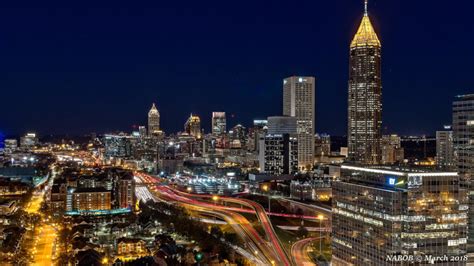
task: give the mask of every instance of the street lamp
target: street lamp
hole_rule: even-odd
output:
[[[215,205],[217,205],[217,200],[218,202],[219,198],[217,195],[213,195],[215,196],[212,196],[212,200],[214,201]]]
[[[322,257],[322,221],[324,220],[324,216],[321,214],[317,216],[317,218],[319,221],[320,232],[319,241],[319,252]]]
[[[187,187],[187,191],[189,194],[192,190],[192,188],[191,187]]]
[[[270,189],[268,185],[264,184],[262,187],[262,191],[263,190],[269,194],[267,194],[268,200],[268,212],[271,212],[271,202],[270,193]]]

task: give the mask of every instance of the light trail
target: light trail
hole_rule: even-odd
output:
[[[309,245],[313,242],[320,238],[307,238],[296,242],[292,245],[291,249],[291,253],[294,263],[298,266],[312,266],[316,264],[311,260],[307,250]]]
[[[156,192],[157,198],[169,203],[171,202],[175,202],[190,210],[197,211],[208,215],[215,216],[227,222],[239,236],[243,239],[246,244],[246,247],[253,252],[255,258],[250,259],[258,265],[273,265],[278,258],[271,247],[269,247],[252,225],[246,218],[239,214],[221,207],[222,206],[202,202],[179,195],[169,188],[157,186],[153,188]],[[148,178],[144,183],[152,184]],[[142,175],[140,178],[144,178]]]

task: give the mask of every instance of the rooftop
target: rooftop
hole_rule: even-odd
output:
[[[397,167],[377,166],[373,167],[369,167],[350,165],[342,165],[341,168],[342,169],[357,171],[372,173],[386,174],[390,175],[401,176],[458,176],[458,172],[446,172],[431,170],[424,168],[419,168]]]

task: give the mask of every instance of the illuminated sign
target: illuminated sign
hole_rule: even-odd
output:
[[[388,179],[388,184],[391,186],[395,186],[396,180],[396,178],[391,177],[389,178]]]

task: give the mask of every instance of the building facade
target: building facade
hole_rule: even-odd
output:
[[[295,117],[289,116],[270,116],[272,117],[268,117],[267,122],[268,120],[267,127],[267,133],[270,134],[296,134],[297,132],[297,121]]]
[[[463,259],[457,262],[445,261],[443,265],[466,265],[467,221],[468,206],[465,195],[460,187],[460,180],[457,172],[437,172],[389,167],[381,168],[358,167],[351,165],[342,165],[341,181],[333,182],[332,250],[333,254],[333,265],[407,265],[409,261],[401,259],[397,261],[397,255],[421,256],[421,261],[412,261],[417,265],[430,265],[433,261],[429,258],[459,256]]]
[[[201,126],[201,121],[199,117],[199,116],[191,114],[189,118],[187,120],[184,126],[185,132],[192,136],[193,136],[197,139],[201,139],[202,135]]]
[[[381,164],[389,164],[387,165],[398,163],[403,161],[404,159],[404,150],[401,146],[401,137],[395,134],[390,134],[392,135],[383,135],[381,141]]]
[[[259,158],[260,172],[272,175],[277,175],[294,174],[298,172],[298,142],[297,138],[290,134],[268,134],[260,141],[261,147],[259,150]]]
[[[119,183],[118,186],[119,191],[118,196],[118,208],[133,208],[134,205],[135,207],[136,201],[135,188],[136,184],[134,179],[133,176],[128,176],[122,178],[117,181]]]
[[[315,124],[315,77],[303,77],[292,76],[283,80],[283,116],[291,116],[296,118],[297,126],[298,152],[298,163],[300,169],[306,169],[311,168],[314,163],[314,146]]]
[[[88,211],[107,210],[111,210],[111,192],[103,188],[81,188],[75,189],[72,193],[72,210],[77,211]]]
[[[379,164],[381,160],[381,149],[380,144],[381,138],[382,116],[382,91],[381,68],[381,44],[373,27],[369,18],[366,8],[362,21],[350,45],[349,87],[348,94],[348,138],[349,158],[351,161],[363,164]]]
[[[159,134],[160,130],[160,114],[154,102],[148,114],[148,134],[151,135]]]
[[[442,131],[436,131],[436,164],[438,168],[445,169],[454,169],[454,151],[453,132],[450,130],[446,130]]]
[[[461,95],[456,97],[453,103],[453,126],[452,124],[454,146],[455,166],[462,179],[462,184],[464,188],[468,190],[469,200],[469,237],[468,250],[470,253],[474,253],[474,186],[472,180],[474,177],[474,94],[469,94],[467,95]]]
[[[212,115],[212,134],[217,135],[221,135],[226,133],[226,113],[224,112],[213,112]]]

